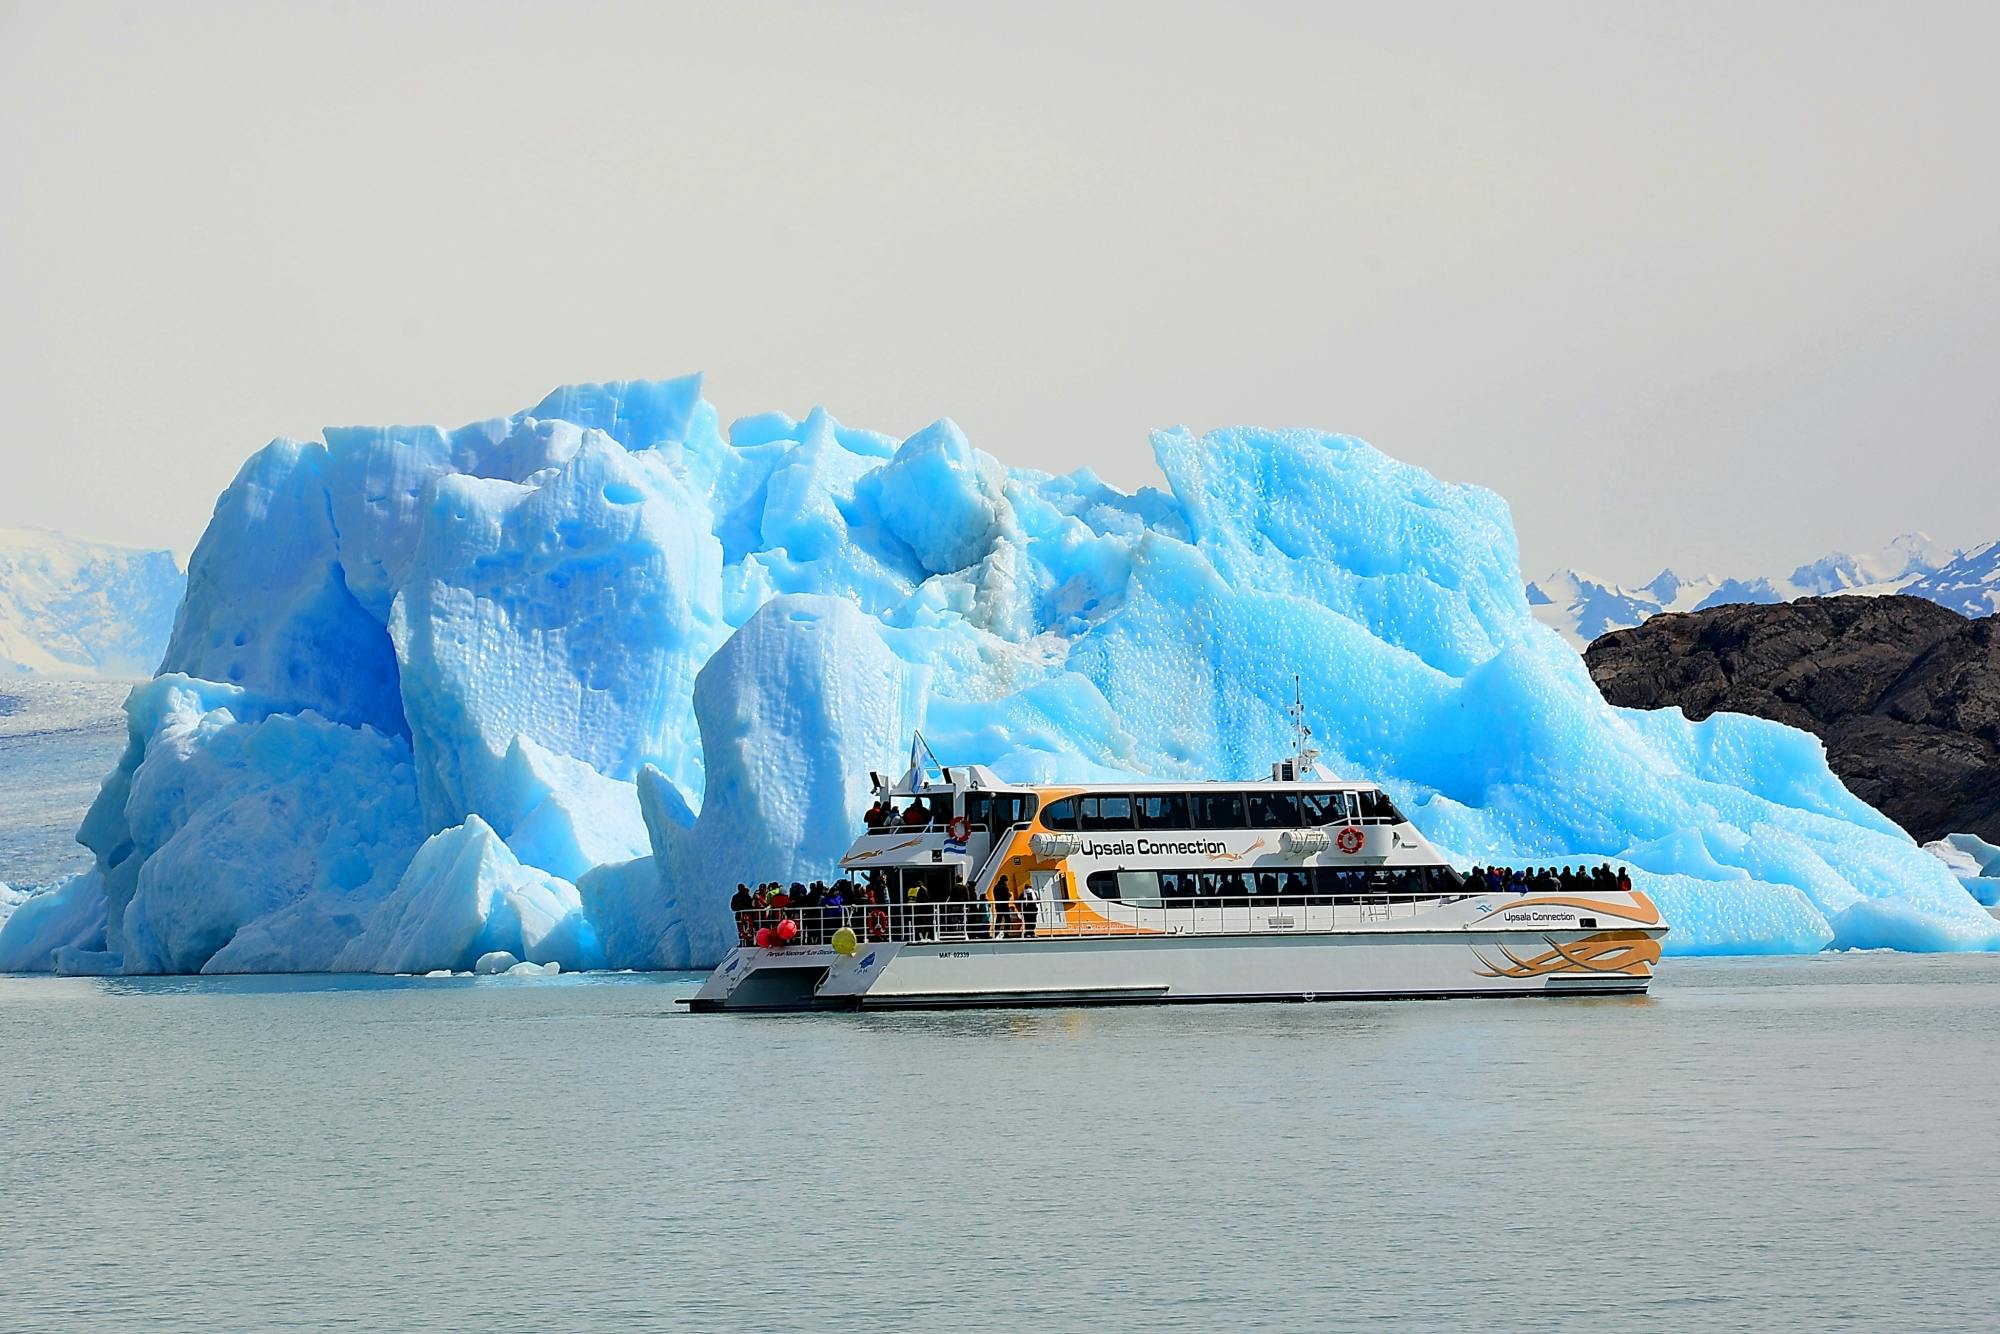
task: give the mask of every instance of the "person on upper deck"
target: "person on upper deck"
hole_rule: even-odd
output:
[[[886,799],[877,798],[870,806],[864,815],[864,826],[871,832],[878,831],[886,825],[894,808]]]
[[[902,814],[903,827],[920,828],[930,823],[930,814],[922,795],[914,796]]]
[[[753,944],[756,927],[756,901],[745,883],[739,882],[730,900],[730,907],[736,923],[740,945]]]

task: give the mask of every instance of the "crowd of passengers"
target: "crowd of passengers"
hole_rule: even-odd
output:
[[[786,919],[796,923],[796,944],[828,943],[842,926],[851,929],[859,939],[906,941],[952,938],[1025,938],[1036,934],[1038,909],[1034,890],[1025,881],[1016,887],[1003,875],[996,880],[990,899],[976,896],[962,876],[954,875],[948,884],[912,883],[901,895],[868,879],[760,884],[754,889],[740,882],[730,900],[741,945],[755,944],[759,928],[776,928]]]
[[[949,798],[941,798],[938,803],[939,809],[934,811],[921,795],[914,796],[907,806],[900,809],[890,799],[879,799],[871,805],[864,815],[864,826],[871,832],[924,828],[936,823],[948,822],[950,815]]]
[[[1321,905],[1362,902],[1385,898],[1453,895],[1471,891],[1448,866],[1379,868],[1368,870],[1333,867],[1304,867],[1250,871],[1093,871],[1086,882],[1092,893],[1105,900],[1120,900],[1140,906],[1209,908],[1264,903]]]
[[[1633,886],[1628,870],[1605,863],[1595,867],[1578,866],[1513,868],[1507,867],[1474,867],[1466,874],[1467,886],[1476,892],[1480,886],[1493,893],[1565,893],[1631,891]]]
[[[844,926],[866,941],[1027,938],[1037,932],[1038,908],[1034,890],[1025,881],[1015,887],[1007,876],[997,878],[990,898],[976,895],[960,874],[947,883],[913,882],[900,894],[869,879],[761,884],[754,889],[740,882],[730,901],[741,945],[754,944],[760,928],[776,928],[787,919],[795,924],[795,944],[823,944]],[[1155,901],[1160,906],[1218,906],[1232,900],[1271,898],[1325,904],[1393,893],[1426,892],[1421,871],[1412,883],[1390,887],[1372,883],[1368,872],[1321,869],[1321,876],[1290,872],[1159,873]],[[1634,888],[1628,871],[1605,863],[1595,867],[1474,867],[1464,875],[1462,892],[1539,893],[1629,892]],[[1115,872],[1097,872],[1091,878],[1091,889],[1103,897],[1120,898]]]

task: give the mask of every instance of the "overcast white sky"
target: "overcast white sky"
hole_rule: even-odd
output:
[[[944,414],[1004,461],[1062,471],[1083,461],[1124,486],[1153,481],[1147,428],[1251,423],[1343,429],[1449,478],[1491,485],[1512,502],[1530,575],[1563,563],[1634,581],[1662,566],[1762,573],[1920,528],[1955,546],[2000,537],[2000,77],[2000,4],[1036,5],[0,5],[0,520],[187,550],[242,457],[275,434],[313,436],[324,423],[473,420],[528,406],[558,382],[705,372],[724,420],[775,407],[905,434]]]

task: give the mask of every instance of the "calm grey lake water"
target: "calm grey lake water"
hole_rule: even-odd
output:
[[[0,680],[0,882],[20,887],[52,884],[91,866],[92,855],[74,841],[74,833],[105,777],[117,764],[126,742],[126,720],[121,707],[133,684],[129,681],[69,680],[23,677]]]
[[[1655,997],[856,1016],[684,1016],[671,1004],[695,978],[0,980],[0,1328],[368,1328],[544,1322],[571,1328],[1380,1328],[1974,1328],[1995,1323],[1989,1252],[2000,1216],[1992,1117],[2000,1102],[2000,959],[1869,955],[1778,960],[1670,960]]]

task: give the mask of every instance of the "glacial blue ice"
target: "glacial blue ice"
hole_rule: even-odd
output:
[[[2000,905],[2000,847],[1969,833],[1954,833],[1924,845],[1924,850],[1939,858],[1980,905],[1991,907]]]
[[[1839,784],[1811,735],[1753,718],[1619,710],[1604,704],[1576,653],[1529,615],[1508,508],[1488,490],[1442,482],[1353,438],[1301,430],[1163,431],[1153,437],[1163,485],[1124,493],[1082,470],[1061,477],[1003,466],[943,420],[902,441],[810,414],[761,413],[724,428],[694,379],[564,387],[527,412],[461,427],[330,428],[319,441],[276,440],[244,464],[199,543],[162,675],[132,693],[128,750],[78,833],[96,866],[59,890],[22,901],[0,929],[0,969],[149,972],[284,970],[465,971],[502,953],[538,969],[702,967],[734,941],[725,895],[736,882],[825,875],[860,825],[869,769],[899,770],[915,727],[950,761],[987,763],[1008,779],[1256,777],[1291,741],[1285,714],[1297,672],[1328,773],[1378,780],[1459,864],[1622,861],[1669,916],[1671,953],[2000,948],[2000,930],[1941,862]]]

